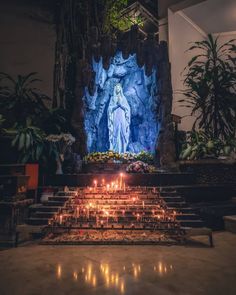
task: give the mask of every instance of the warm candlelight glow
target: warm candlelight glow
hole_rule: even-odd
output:
[[[58,264],[57,269],[57,278],[60,279],[62,275],[62,268],[60,264]]]
[[[94,178],[92,187],[78,188],[72,198],[68,198],[64,205],[59,212],[48,224],[51,229],[55,228],[54,233],[57,233],[57,227],[60,227],[60,234],[64,231],[67,235],[67,237],[72,236],[72,232],[78,230],[78,234],[75,239],[79,241],[101,240],[111,242],[115,241],[125,240],[128,235],[127,241],[144,241],[149,240],[159,242],[169,233],[173,233],[180,235],[177,230],[181,228],[176,218],[176,211],[168,208],[167,204],[161,196],[154,194],[154,188],[150,187],[134,186],[126,187],[123,173],[119,173],[108,183],[107,179],[103,178],[98,180]],[[86,272],[87,278],[92,285],[92,275]],[[164,229],[160,234],[159,228]],[[161,272],[165,272],[164,267]],[[72,231],[67,229],[71,227]]]
[[[77,272],[73,272],[73,277],[76,282],[78,278],[78,276]]]

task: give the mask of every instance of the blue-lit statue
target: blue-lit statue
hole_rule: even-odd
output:
[[[108,70],[103,68],[103,61],[101,57],[99,61],[93,59],[92,64],[95,75],[95,90],[92,95],[86,87],[84,91],[84,98],[85,128],[87,135],[87,144],[89,152],[113,150],[120,153],[127,152],[137,153],[143,150],[153,152],[155,148],[155,143],[158,136],[160,118],[157,115],[157,111],[160,104],[157,88],[157,69],[154,65],[151,75],[146,76],[145,67],[139,67],[137,63],[137,58],[135,54],[131,54],[126,58],[123,57],[122,52],[118,51],[111,60]]]
[[[121,153],[126,153],[129,142],[130,132],[130,126],[131,116],[130,107],[126,98],[123,93],[122,87],[120,83],[115,85],[113,95],[111,98],[107,112],[108,116],[109,144],[109,149]]]

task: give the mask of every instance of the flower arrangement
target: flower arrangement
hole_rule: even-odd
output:
[[[150,153],[145,151],[142,151],[136,155],[136,159],[139,161],[141,161],[149,164],[153,164],[154,160],[153,154]]]
[[[138,154],[130,153],[126,153],[120,154],[116,152],[112,151],[108,151],[106,152],[97,152],[91,153],[84,157],[84,161],[87,163],[131,163],[138,160],[148,163],[153,163],[153,155],[149,153],[143,151]]]
[[[133,163],[132,163],[126,168],[126,172],[131,173],[152,173],[156,172],[156,168],[154,166],[150,165],[147,164],[141,161],[137,161]]]

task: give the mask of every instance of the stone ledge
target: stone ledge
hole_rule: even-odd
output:
[[[230,216],[225,216],[223,217],[225,226],[225,229],[230,232],[235,233],[236,233],[236,215],[232,215]]]

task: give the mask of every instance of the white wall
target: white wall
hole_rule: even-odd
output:
[[[204,37],[201,32],[200,32],[178,13],[173,13],[170,9],[168,14],[169,32],[169,53],[171,65],[172,76],[173,98],[173,104],[172,111],[173,113],[182,117],[182,121],[180,127],[181,130],[190,130],[195,118],[189,116],[190,112],[190,109],[181,107],[181,103],[177,102],[184,96],[179,92],[184,89],[183,82],[184,77],[183,72],[188,62],[191,58],[191,54],[185,51],[190,47],[190,42],[199,41],[204,39]]]
[[[209,32],[203,31],[201,27],[190,19],[183,11],[178,12],[174,13],[169,8],[168,15],[168,26],[169,48],[169,53],[172,70],[173,101],[172,113],[178,115],[182,117],[182,122],[179,126],[181,130],[190,130],[192,127],[194,121],[194,117],[189,116],[191,110],[180,106],[182,105],[177,101],[182,98],[184,97],[178,92],[184,89],[183,82],[184,77],[182,73],[188,62],[191,58],[194,55],[199,52],[190,53],[185,51],[190,47],[190,42],[199,41],[204,40]],[[225,33],[220,36],[220,42],[224,43],[225,42],[233,38],[236,38],[236,32],[232,32],[230,33]],[[211,21],[209,13],[209,22]],[[199,9],[198,5],[195,9]],[[236,29],[236,23],[235,25],[235,31]],[[219,22],[221,21],[219,18]]]

